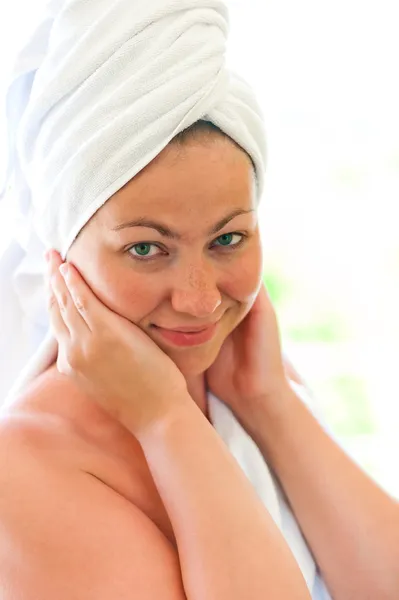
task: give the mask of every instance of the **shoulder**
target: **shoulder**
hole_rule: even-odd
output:
[[[14,402],[1,412],[0,419],[0,479],[8,478],[10,469],[17,469],[24,481],[24,485],[28,485],[29,474],[43,465],[49,463],[59,470],[91,471],[95,473],[101,468],[113,472],[115,460],[109,458],[112,453],[106,449],[105,440],[115,436],[115,431],[119,427],[110,418],[73,383],[54,369],[46,372],[35,379]]]
[[[12,494],[17,494],[17,490],[25,490],[27,494],[37,481],[39,472],[49,464],[60,470],[79,465],[78,437],[75,433],[73,423],[57,411],[56,407],[62,396],[58,395],[53,407],[48,407],[48,399],[56,391],[51,385],[41,386],[41,391],[35,386],[29,387],[23,395],[0,416],[0,486],[2,490],[3,511],[6,504],[12,501]]]
[[[9,452],[18,452],[18,455],[25,454],[37,454],[44,455],[49,452],[55,457],[55,453],[63,446],[69,445],[72,452],[70,458],[72,458],[74,444],[70,442],[78,440],[78,420],[74,417],[73,406],[78,404],[78,397],[73,392],[67,382],[57,378],[53,372],[47,371],[38,377],[9,405],[0,413],[0,454],[7,448]]]
[[[121,496],[138,507],[169,533],[170,528],[143,451],[137,439],[125,428],[78,388],[75,384],[54,370],[45,374],[36,380],[0,419],[0,483],[8,487],[12,470],[17,468],[25,486],[30,484],[29,478],[38,476],[32,474],[35,470],[48,469],[50,465],[54,470],[53,476],[57,477],[59,473],[74,472],[78,481],[81,473],[90,474],[116,495]]]
[[[28,384],[24,390],[13,401],[6,409],[6,414],[34,417],[40,415],[41,419],[46,415],[56,417],[65,422],[71,422],[83,416],[83,408],[90,406],[94,409],[94,403],[82,391],[71,378],[60,373],[54,364]]]
[[[8,429],[16,436],[29,436],[30,442],[35,443],[40,437],[40,444],[46,440],[53,443],[57,440],[60,442],[66,439],[78,441],[88,440],[101,442],[102,438],[109,438],[110,434],[121,437],[122,425],[114,419],[92,398],[85,393],[71,378],[58,372],[55,364],[29,384],[23,392],[2,414],[3,420],[8,422]]]
[[[162,596],[165,581],[169,586],[167,597],[174,600],[182,600],[180,567],[177,552],[159,511],[145,495],[149,486],[142,484],[131,447],[123,440],[115,440],[113,429],[109,429],[106,418],[92,410],[84,396],[70,383],[53,373],[36,381],[0,420],[0,505],[1,523],[0,550],[0,577],[5,600],[17,597],[68,600],[72,597],[81,600],[109,600],[116,597],[129,599],[134,588],[142,599],[151,599]],[[90,417],[98,420],[89,425]],[[153,591],[154,577],[158,582]]]
[[[15,413],[0,421],[0,509],[1,519],[0,554],[0,576],[3,600],[19,597],[49,599],[56,597],[61,599],[109,600],[116,597],[129,599],[134,588],[140,597],[149,600],[162,595],[161,582],[167,581],[175,591],[166,597],[176,600],[182,598],[178,557],[171,544],[150,519],[134,505],[90,474],[59,460],[48,438],[49,431],[35,423],[35,417]],[[159,596],[153,595],[151,590],[154,574],[160,585],[155,588]]]

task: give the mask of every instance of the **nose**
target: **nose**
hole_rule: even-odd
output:
[[[173,309],[177,312],[189,314],[198,318],[205,318],[213,313],[221,303],[221,296],[216,284],[215,276],[211,269],[205,265],[195,266],[190,266],[175,279],[175,285],[173,285],[171,301]]]

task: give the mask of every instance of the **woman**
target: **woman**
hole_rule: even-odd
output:
[[[57,352],[44,370],[9,404],[2,423],[1,513],[4,536],[0,546],[4,597],[41,598],[199,598],[309,598],[308,583],[278,527],[208,420],[209,391],[229,406],[277,474],[334,600],[353,597],[394,598],[397,592],[398,507],[332,443],[290,386],[282,362],[275,317],[261,283],[261,251],[256,213],[259,171],[253,154],[210,125],[197,120],[171,141],[87,216],[64,228],[73,212],[61,202],[63,220],[54,211],[41,230],[46,241],[56,238],[58,253],[49,253],[52,297],[50,307],[52,329],[58,343]],[[181,335],[169,331],[174,329],[210,327],[206,333]],[[51,213],[48,203],[40,216]],[[65,172],[60,167],[57,184]]]

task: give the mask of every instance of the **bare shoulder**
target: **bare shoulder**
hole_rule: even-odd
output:
[[[27,418],[32,425],[41,423],[43,427],[62,424],[70,430],[83,431],[84,425],[91,425],[93,430],[102,419],[102,424],[110,426],[111,418],[104,410],[83,392],[75,382],[59,372],[54,364],[53,366],[33,380],[20,395],[13,402],[7,409],[6,415],[16,415]]]
[[[26,599],[92,600],[131,600],[135,597],[150,600],[161,597],[173,600],[184,600],[184,593],[177,551],[156,525],[140,508],[92,474],[80,468],[76,462],[67,460],[66,446],[74,437],[74,424],[56,411],[44,411],[47,400],[28,399],[0,421],[0,512],[1,516],[0,565],[1,598],[9,600],[19,597]]]
[[[10,448],[30,448],[30,452],[49,460],[58,468],[91,474],[116,494],[120,495],[133,504],[149,517],[172,543],[176,543],[172,526],[151,474],[141,446],[131,433],[82,392],[73,382],[53,369],[36,380],[12,408],[5,419],[0,420],[0,453],[3,446],[3,456],[10,455]]]
[[[25,438],[29,438],[31,445],[46,446],[51,453],[60,452],[63,447],[67,452],[67,459],[69,463],[76,459],[80,467],[85,468],[82,462],[85,453],[92,456],[95,449],[106,451],[110,454],[119,452],[124,445],[125,450],[130,452],[129,459],[140,451],[138,443],[121,424],[114,419],[91,398],[86,395],[73,381],[53,367],[35,379],[7,410],[0,420],[0,434],[6,430],[10,436],[23,443]],[[1,421],[5,422],[1,430]]]

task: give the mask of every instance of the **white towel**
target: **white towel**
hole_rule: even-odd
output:
[[[77,234],[98,208],[160,153],[175,135],[199,119],[210,120],[229,135],[249,153],[256,167],[259,199],[262,193],[265,167],[265,138],[260,109],[250,87],[226,66],[225,58],[228,17],[226,6],[219,0],[66,0],[50,4],[45,19],[19,57],[7,98],[10,150],[10,173],[17,168],[19,181],[25,184],[17,195],[30,196],[33,226],[42,241],[65,255]]]
[[[50,333],[45,299],[43,251],[48,247],[57,248],[64,258],[77,234],[99,207],[161,152],[175,135],[199,119],[212,121],[249,153],[256,169],[258,200],[262,195],[265,164],[265,137],[260,109],[249,86],[225,65],[225,54],[228,23],[227,7],[219,0],[54,0],[48,3],[29,40],[17,57],[7,97],[9,161],[7,183],[11,183],[10,193],[19,205],[22,216],[16,239],[0,261],[0,281],[3,291],[0,298],[0,354],[3,397],[8,393],[2,408],[5,412],[15,397],[55,359],[58,345]],[[278,484],[255,445],[226,406],[210,394],[210,414],[213,424],[251,481],[289,543],[311,591],[316,581],[315,564]]]

